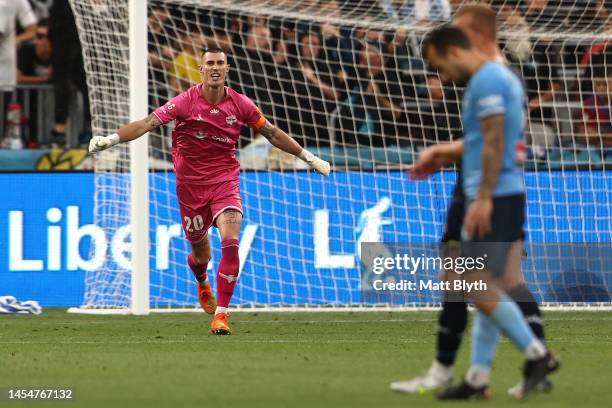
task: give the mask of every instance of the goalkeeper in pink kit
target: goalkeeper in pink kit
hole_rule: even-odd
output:
[[[279,149],[299,157],[318,173],[327,176],[330,171],[329,163],[318,158],[303,148],[292,138],[269,122],[249,98],[224,85],[229,69],[227,58],[223,50],[214,48],[203,52],[201,71],[202,82],[177,95],[144,119],[130,123],[109,136],[94,136],[88,147],[92,154],[109,148],[118,143],[131,141],[159,126],[172,121],[177,121],[172,134],[172,154],[177,183],[177,193],[184,232],[191,245],[192,251],[188,258],[188,263],[198,282],[198,298],[203,309],[209,314],[216,314],[210,326],[212,333],[219,335],[230,334],[227,309],[236,284],[239,270],[239,238],[243,213],[239,188],[240,165],[236,157],[236,146],[243,124],[255,129]],[[211,257],[211,248],[207,233],[212,224],[218,228],[221,237],[222,255],[217,276],[217,300],[212,292],[206,270]]]

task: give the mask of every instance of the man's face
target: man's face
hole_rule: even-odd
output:
[[[595,79],[594,84],[594,88],[595,94],[601,97],[606,98],[612,95],[612,75],[607,78],[599,78]]]
[[[254,28],[253,33],[252,33],[256,49],[264,51],[270,51],[272,47],[271,46],[271,42],[270,38],[271,36],[270,31],[267,27],[259,26]]]
[[[205,87],[213,87],[224,86],[226,77],[229,71],[229,67],[225,53],[221,52],[206,52],[203,57],[202,65],[200,70],[202,78],[202,82]]]
[[[320,51],[320,41],[317,35],[308,35],[303,37],[301,42],[302,44],[302,54],[304,58],[313,59],[318,58]]]
[[[361,51],[360,58],[360,65],[362,65],[362,68],[368,70],[370,73],[375,74],[381,71],[384,67],[384,58],[381,52],[374,46],[368,46]]]
[[[155,19],[157,22],[162,23],[168,20],[169,16],[169,15],[168,11],[164,8],[160,7],[154,9],[152,15]]]
[[[446,56],[442,56],[436,51],[435,47],[430,46],[427,51],[427,60],[431,68],[438,71],[440,78],[443,82],[452,81],[459,83],[465,83],[469,79],[469,75],[462,62],[463,52],[457,47],[449,47]]]
[[[36,31],[36,39],[35,41],[38,52],[50,52],[51,48],[51,44],[48,37],[48,28],[43,26],[39,26]]]

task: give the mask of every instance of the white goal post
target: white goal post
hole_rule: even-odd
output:
[[[323,180],[245,129],[237,147],[242,167],[241,188],[245,213],[240,247],[241,273],[232,303],[239,309],[284,311],[401,310],[427,310],[440,304],[439,294],[419,291],[394,302],[365,292],[358,253],[362,242],[439,242],[456,174],[447,170],[424,182],[409,181],[405,171],[424,146],[460,136],[460,88],[442,84],[426,68],[419,54],[421,37],[432,25],[449,20],[462,1],[439,0],[429,11],[394,8],[382,0],[325,1],[313,0],[70,0],[82,45],[92,110],[92,130],[95,135],[109,135],[128,121],[140,119],[197,80],[197,59],[204,46],[219,46],[228,52],[231,70],[227,84],[255,100],[265,116],[333,165],[332,177]],[[612,41],[612,18],[604,10],[576,9],[578,2],[561,0],[559,8],[526,11],[510,2],[491,0],[499,16],[500,40],[507,59],[523,76],[529,98],[527,184],[527,239],[532,245],[524,264],[528,284],[542,304],[567,310],[612,308],[612,275],[605,265],[612,255],[612,185],[612,132],[588,115],[606,79],[612,84],[607,44]],[[172,168],[169,125],[126,145],[119,145],[96,156],[94,221],[109,237],[107,258],[102,268],[86,272],[83,305],[70,312],[147,314],[153,312],[198,310],[194,281],[185,261],[189,250],[181,229]],[[213,229],[213,261],[209,273],[214,284],[219,257],[219,238]],[[591,253],[599,254],[599,264],[592,262]]]

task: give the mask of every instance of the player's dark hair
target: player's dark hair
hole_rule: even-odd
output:
[[[201,55],[202,57],[207,53],[225,53],[225,52],[222,48],[215,46],[210,46],[212,47],[207,47],[203,50]]]
[[[467,50],[471,49],[472,46],[466,34],[460,29],[449,24],[444,24],[432,30],[428,33],[423,41],[421,50],[423,58],[427,59],[427,54],[430,48],[432,47],[436,50],[437,54],[444,58],[447,55],[449,47],[458,47]]]

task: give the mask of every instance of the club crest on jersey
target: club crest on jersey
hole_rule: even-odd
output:
[[[220,111],[218,110],[220,109],[214,108],[212,109],[211,109],[209,113],[212,115],[216,115],[219,114]]]
[[[233,115],[229,115],[231,116],[226,117],[226,122],[229,126],[233,126],[236,122],[237,124],[237,118]]]

